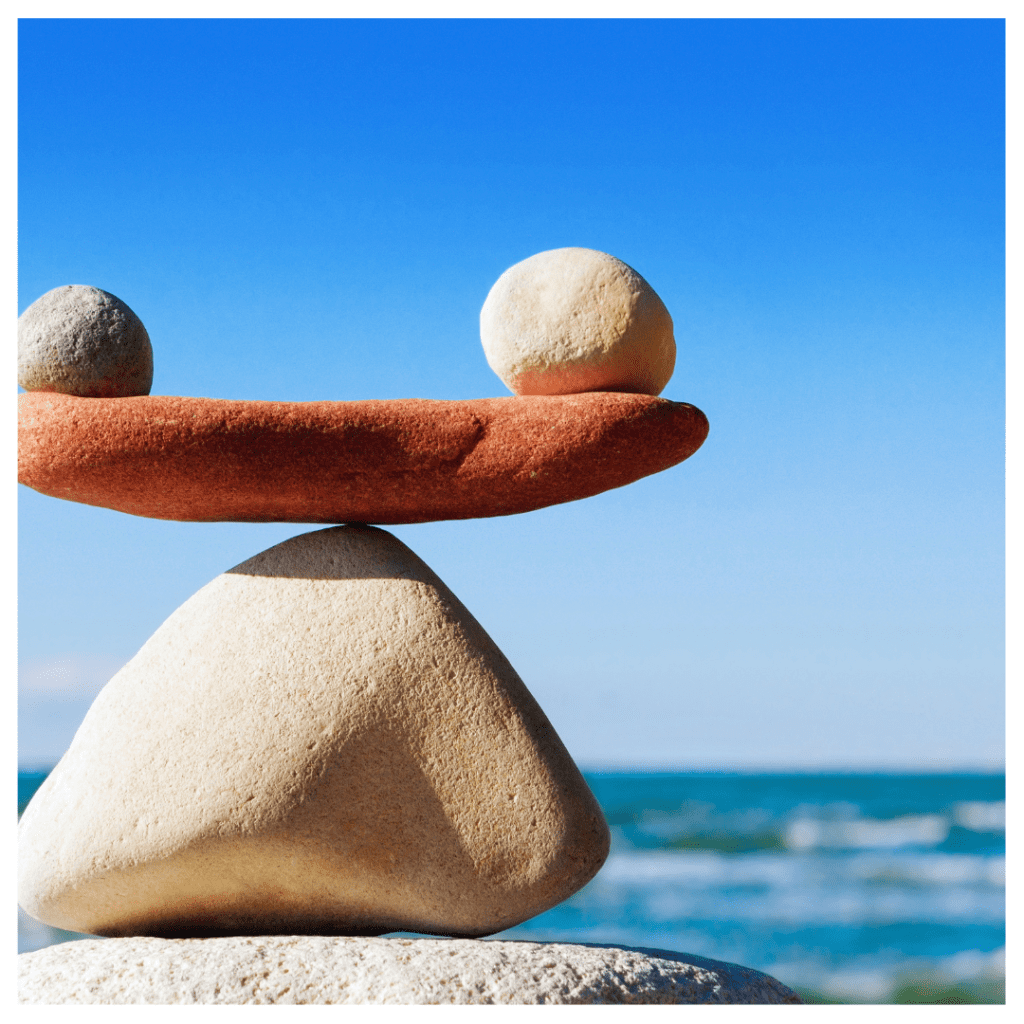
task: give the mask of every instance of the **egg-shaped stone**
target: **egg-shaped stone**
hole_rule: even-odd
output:
[[[507,269],[491,289],[480,314],[481,338],[488,363],[512,392],[518,395],[562,395],[593,391],[614,391],[658,395],[671,377],[676,360],[672,318],[661,299],[644,278],[632,268],[612,255],[585,248],[561,248],[537,254]]]

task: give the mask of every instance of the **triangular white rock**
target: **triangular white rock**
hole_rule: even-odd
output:
[[[100,693],[64,757],[37,793],[21,821],[19,902],[30,914],[54,926],[105,935],[348,934],[405,930],[467,936],[493,933],[535,915],[566,898],[593,877],[608,853],[608,829],[597,803],[546,717],[494,642],[431,570],[389,533],[364,526],[345,526],[305,534],[271,548],[212,581],[178,609]]]

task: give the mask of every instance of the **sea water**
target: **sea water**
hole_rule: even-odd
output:
[[[491,938],[602,943],[680,951],[765,970],[813,1000],[847,1002],[987,1002],[1003,1000],[1005,924],[1005,776],[966,774],[720,774],[619,772],[585,774],[612,828],[611,852],[601,872],[577,894],[551,910]],[[19,952],[75,937],[39,924],[19,914]],[[19,777],[19,802],[27,800],[46,773]]]

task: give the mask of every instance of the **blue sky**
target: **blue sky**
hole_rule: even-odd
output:
[[[479,341],[478,309],[502,270],[535,252],[568,245],[605,250],[633,265],[659,292],[675,320],[678,363],[663,396],[700,406],[712,424],[706,445],[683,465],[615,492],[522,516],[392,528],[444,579],[506,652],[581,765],[731,766],[983,765],[1003,760],[1004,40],[1001,20],[668,21],[21,21],[19,26],[19,312],[51,287],[92,283],[126,300],[146,324],[154,346],[154,394],[302,401],[408,397],[460,399],[508,394],[486,364]],[[184,600],[219,573],[306,526],[165,523],[59,501],[19,487],[19,642],[22,762],[57,758],[98,688]]]

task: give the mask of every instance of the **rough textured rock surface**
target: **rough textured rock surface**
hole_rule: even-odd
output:
[[[453,402],[420,400],[289,403],[229,401],[168,397],[92,400],[38,393],[19,396],[19,481],[45,494],[143,516],[190,521],[280,521],[310,523],[365,522],[387,524],[508,515],[594,495],[675,465],[698,449],[708,433],[705,414],[691,405],[643,396],[605,393],[528,399],[503,398]]]
[[[584,248],[563,248],[537,254],[506,270],[492,288],[482,308],[480,320],[481,337],[488,364],[516,395],[560,395],[593,391],[617,391],[659,395],[672,375],[676,352],[672,320],[663,302],[641,275],[614,256]]]
[[[599,806],[551,725],[514,670],[477,622],[429,568],[393,536],[375,528],[357,526],[315,531],[278,544],[215,579],[180,607],[99,694],[65,755],[34,796],[19,824],[19,903],[29,914],[53,926],[100,935],[371,934],[400,930],[464,936],[494,933],[544,911],[579,889],[597,872],[608,852],[609,832]]]
[[[770,976],[740,966],[672,952],[558,943],[384,938],[332,938],[317,936],[265,936],[249,938],[170,940],[147,938],[73,942],[19,955],[19,1000],[24,1003],[184,1004],[552,1004],[801,1003],[798,995]]]
[[[44,391],[91,398],[142,396],[149,395],[153,376],[153,359],[151,343],[144,325],[126,303],[109,293],[91,286],[67,285],[49,291],[25,310],[18,322],[18,384],[28,391]]]

